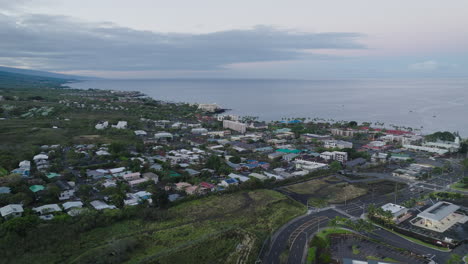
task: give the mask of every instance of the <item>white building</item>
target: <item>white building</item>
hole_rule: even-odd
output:
[[[223,120],[223,128],[227,128],[238,132],[241,133],[245,133],[247,128],[247,124],[242,123],[235,121],[227,120]]]
[[[159,140],[160,139],[173,139],[173,135],[171,133],[165,132],[161,132],[157,133],[154,135],[155,139]]]
[[[348,148],[352,148],[354,143],[341,140],[323,140],[324,146],[326,148],[337,148],[341,149]]]
[[[217,115],[217,120],[220,121],[226,120],[237,121],[239,120],[239,117],[236,115]]]
[[[115,125],[112,125],[113,128],[122,129],[126,129],[127,127],[127,121],[117,121],[119,122]]]
[[[320,154],[320,157],[326,160],[335,160],[343,163],[347,161],[348,156],[347,152],[341,152],[337,151],[329,152],[327,151]]]
[[[82,208],[83,204],[81,201],[68,201],[70,202],[66,202],[62,204],[62,206],[66,212],[67,211],[70,209],[75,208]]]
[[[380,153],[374,153],[371,157],[371,162],[378,163],[382,162],[386,162],[387,160],[388,155],[387,153],[383,153],[379,152]]]
[[[102,130],[108,127],[109,125],[108,121],[103,121],[105,122],[101,122],[95,125],[95,128],[99,130]]]
[[[96,150],[96,155],[99,156],[107,156],[111,155],[108,151],[104,150],[98,150],[97,152]]]
[[[422,144],[423,146],[428,147],[442,149],[447,150],[450,152],[457,152],[460,148],[460,138],[458,137],[456,137],[454,142],[447,141],[431,142],[426,142]]]
[[[104,202],[99,200],[96,200],[89,203],[97,210],[111,209],[115,209],[116,207],[113,205],[108,205],[108,204]]]
[[[146,136],[147,134],[147,132],[143,130],[138,130],[134,131],[135,135],[138,136]]]
[[[228,176],[228,177],[236,179],[240,181],[240,182],[244,182],[249,180],[251,178],[249,178],[245,176],[232,173],[231,172]]]
[[[0,208],[0,213],[3,218],[8,219],[9,219],[22,216],[23,210],[24,212],[22,205],[20,204],[10,204],[6,206]]]
[[[363,133],[367,133],[367,131],[365,130],[347,129],[332,128],[331,131],[332,135],[339,136],[348,137],[352,137],[357,134]]]
[[[49,156],[48,158],[48,155],[41,153],[42,154],[35,155],[33,158],[33,159],[35,162],[41,160],[48,160]]]
[[[27,160],[23,160],[25,161],[21,161],[19,164],[19,168],[23,168],[29,170],[30,170],[31,166],[31,162]]]
[[[204,134],[208,133],[208,130],[205,128],[193,128],[191,131],[192,134]]]
[[[409,145],[403,145],[402,147],[405,149],[410,150],[427,152],[436,154],[441,155],[443,155],[449,152],[449,150],[432,147],[425,146]]]
[[[264,175],[257,173],[252,173],[248,175],[250,176],[248,177],[251,177],[256,178],[260,180],[264,180],[268,179],[268,177]]]
[[[369,147],[376,148],[381,148],[386,146],[386,142],[382,141],[372,141],[367,144]]]
[[[199,104],[198,107],[199,110],[202,110],[208,112],[214,112],[222,108],[217,104]]]
[[[328,168],[328,165],[326,164],[310,161],[300,159],[296,159],[294,162],[297,170],[305,170],[309,172],[314,171],[320,169],[324,169]]]
[[[408,212],[408,209],[402,206],[395,204],[391,203],[387,203],[381,207],[384,211],[389,211],[391,212],[393,216],[393,220],[395,221],[399,218],[404,215]]]
[[[55,212],[61,212],[62,210],[58,204],[46,204],[48,205],[44,205],[37,207],[33,208],[32,210],[38,213],[43,214],[47,214]]]

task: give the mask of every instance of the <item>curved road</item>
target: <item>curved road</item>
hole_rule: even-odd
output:
[[[263,260],[263,263],[274,264],[280,264],[280,256],[285,250],[289,248],[289,252],[288,263],[302,263],[307,234],[311,234],[318,230],[319,228],[327,225],[329,220],[337,216],[345,217],[347,216],[341,214],[334,210],[331,209],[299,217],[282,228],[272,237],[272,241],[270,245],[270,248],[267,252]]]

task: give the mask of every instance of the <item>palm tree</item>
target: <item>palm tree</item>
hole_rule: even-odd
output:
[[[462,159],[461,165],[462,163],[463,171],[463,177],[465,177],[465,173],[468,169],[468,158],[467,158],[463,160]]]

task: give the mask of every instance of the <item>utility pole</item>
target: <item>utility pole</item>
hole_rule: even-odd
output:
[[[394,203],[397,204],[397,182],[395,182],[395,186],[394,199]]]
[[[372,190],[372,203],[375,204],[374,195],[375,187],[373,187]]]

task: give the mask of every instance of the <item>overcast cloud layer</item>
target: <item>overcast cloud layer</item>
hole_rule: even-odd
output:
[[[324,79],[395,77],[468,77],[468,32],[466,27],[468,2],[464,0],[455,0],[444,2],[437,0],[398,0],[382,2],[368,0],[338,1],[318,1],[298,0],[292,3],[281,1],[259,0],[254,1],[244,0],[231,1],[213,0],[188,1],[141,0],[137,1],[117,0],[0,0],[0,65],[75,74],[115,78],[193,77],[210,78],[277,78]]]
[[[299,59],[312,59],[319,56],[304,52],[305,50],[322,49],[361,49],[365,47],[356,41],[362,36],[357,33],[307,33],[289,32],[265,26],[258,26],[250,30],[232,30],[199,35],[171,33],[167,34],[133,30],[108,23],[86,23],[61,16],[35,15],[11,16],[0,14],[0,34],[2,38],[0,45],[0,64],[50,70],[213,70],[232,63],[258,62]]]

